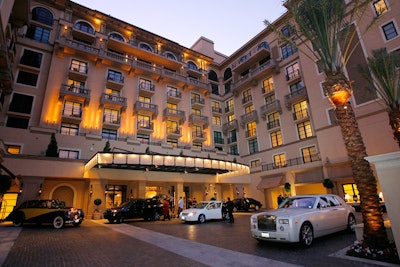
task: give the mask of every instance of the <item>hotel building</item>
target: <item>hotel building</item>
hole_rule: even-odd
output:
[[[323,91],[324,74],[319,71],[318,62],[313,61],[290,44],[279,41],[275,33],[266,28],[229,56],[215,51],[213,41],[202,36],[189,48],[118,19],[67,0],[42,1],[38,0],[2,0],[0,4],[1,11],[0,62],[1,81],[0,116],[1,173],[15,177],[11,188],[4,196],[1,217],[23,200],[39,198],[64,200],[66,204],[81,207],[90,216],[95,208],[94,199],[102,199],[101,210],[116,205],[129,199],[167,195],[200,201],[214,197],[218,199],[252,197],[262,202],[264,208],[276,208],[278,195],[333,192],[354,203],[359,199],[340,130],[333,114],[333,108]],[[360,28],[358,39],[360,43],[347,65],[347,74],[354,83],[354,91],[351,99],[369,156],[398,151],[383,103],[375,93],[365,89],[366,85],[357,70],[357,64],[364,64],[374,49],[385,47],[390,52],[399,49],[400,2],[393,0],[372,1],[363,22],[352,26]],[[272,23],[288,36],[292,34],[285,23],[286,14]],[[57,157],[47,154],[52,135],[57,143]],[[362,33],[367,21],[375,18],[376,22],[366,34]],[[323,187],[325,178],[333,182],[333,188]]]

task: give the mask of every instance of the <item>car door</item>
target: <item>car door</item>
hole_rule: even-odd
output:
[[[330,202],[330,207],[331,205],[332,212],[334,216],[333,226],[334,230],[344,229],[342,228],[347,227],[347,223],[348,219],[347,210],[343,207],[338,199],[334,196],[327,196],[327,198]]]
[[[212,202],[208,204],[206,208],[207,212],[206,217],[208,219],[219,219],[222,217],[221,208],[221,203],[213,202]]]

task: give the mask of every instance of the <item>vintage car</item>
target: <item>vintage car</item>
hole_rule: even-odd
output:
[[[76,226],[80,225],[84,219],[84,212],[80,209],[75,208],[71,207],[66,207],[64,202],[59,200],[29,200],[24,202],[17,208],[12,211],[7,217],[4,221],[12,221],[15,226],[21,226],[25,223],[35,223],[37,224],[48,223],[52,224],[54,228],[58,229],[63,227],[64,225],[69,224]]]
[[[210,201],[203,201],[198,203],[192,207],[188,209],[182,211],[179,215],[179,217],[182,221],[187,222],[196,222],[203,223],[207,220],[222,219],[222,202],[220,201],[216,201],[212,200]]]
[[[259,241],[288,242],[300,242],[303,246],[307,247],[311,246],[314,238],[340,231],[347,229],[354,232],[354,227],[356,223],[354,208],[347,204],[343,199],[336,195],[330,194],[320,194],[318,195],[301,195],[286,198],[279,206],[278,209],[270,210],[252,215],[250,220],[251,232],[252,237]]]
[[[257,211],[262,207],[262,203],[261,202],[256,200],[253,198],[248,198],[244,197],[242,198],[238,198],[233,200],[234,206],[234,211],[246,211],[253,210]]]
[[[151,198],[143,199],[140,198],[136,199],[132,199],[124,203],[117,207],[108,209],[104,211],[103,215],[104,219],[106,219],[111,223],[117,222],[118,223],[123,223],[127,219],[142,218],[146,220],[159,220],[162,213],[162,203],[159,198]]]

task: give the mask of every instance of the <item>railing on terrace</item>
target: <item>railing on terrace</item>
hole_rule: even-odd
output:
[[[312,155],[306,159],[305,159],[302,157],[295,158],[286,160],[286,164],[282,165],[276,165],[275,163],[263,164],[262,167],[262,171],[274,170],[275,169],[293,166],[305,164],[318,161],[321,161],[320,155],[319,154],[316,154]]]

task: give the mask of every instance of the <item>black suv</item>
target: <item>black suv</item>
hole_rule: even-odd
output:
[[[145,199],[132,199],[124,203],[117,207],[105,210],[103,215],[105,219],[107,219],[111,224],[115,221],[118,223],[122,223],[126,219],[142,218],[146,220],[159,220],[162,213],[162,205],[161,201],[157,198],[149,198]]]
[[[257,211],[262,207],[262,203],[252,198],[239,198],[233,200],[234,206],[234,211],[248,211],[251,209]]]

